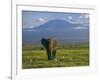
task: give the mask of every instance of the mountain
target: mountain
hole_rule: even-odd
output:
[[[84,26],[81,24],[72,24],[64,20],[56,20],[58,19],[49,21],[46,23],[34,28],[29,28],[25,29],[23,28],[22,34],[22,38],[23,44],[26,43],[40,43],[41,38],[45,37],[43,38],[55,37],[59,43],[67,43],[71,42],[69,43],[76,42],[88,42],[89,38],[88,40],[89,34],[89,29],[81,29],[79,30],[74,28],[79,27],[86,27],[88,26]]]

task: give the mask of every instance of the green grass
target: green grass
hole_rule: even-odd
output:
[[[84,48],[82,45],[78,45],[78,47],[73,46],[75,47],[70,46],[72,47],[67,46],[64,48],[58,48],[56,58],[57,56],[57,61],[49,61],[47,60],[47,56],[45,50],[42,49],[38,47],[34,49],[33,46],[27,47],[24,45],[23,48],[22,53],[23,51],[22,56],[22,67],[23,69],[36,68],[42,68],[57,67],[68,67],[83,66],[89,66],[89,49],[86,44],[85,46],[84,44]]]

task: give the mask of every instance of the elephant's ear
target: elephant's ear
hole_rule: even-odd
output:
[[[47,40],[43,38],[41,40],[41,44],[46,47],[48,44],[48,40]]]

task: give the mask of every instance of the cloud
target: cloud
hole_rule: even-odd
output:
[[[46,20],[42,18],[38,18],[34,20],[33,21],[31,29],[32,28],[37,27],[47,22],[46,21]]]
[[[26,24],[27,25],[23,25],[23,28],[34,28],[39,26],[47,22],[46,21],[46,20],[42,18],[36,18],[38,19],[34,19]]]
[[[89,19],[89,14],[87,13],[80,13],[82,14],[78,17],[81,18]]]
[[[68,20],[69,18],[70,20],[73,19],[72,16],[68,16]]]
[[[78,21],[74,19],[70,20],[66,20],[70,23],[73,24],[80,24],[79,21]]]
[[[89,14],[87,13],[82,13],[79,17],[79,19],[81,19],[84,25],[85,24],[89,24]]]
[[[81,13],[80,15],[76,17],[68,16],[68,19],[67,20],[69,23],[76,24],[88,25],[89,23],[89,14],[87,13]]]
[[[42,18],[38,18],[33,20],[33,24],[40,23],[42,23],[47,22]]]
[[[46,21],[42,18],[39,18],[33,21],[37,22],[44,22]]]
[[[75,27],[72,29],[78,30],[89,29],[87,27],[83,27],[77,26],[79,27]]]

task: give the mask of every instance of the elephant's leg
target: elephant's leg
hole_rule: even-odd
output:
[[[54,50],[53,53],[53,59],[57,58],[56,57],[56,50]]]
[[[47,52],[48,60],[52,60],[52,55],[51,51],[47,49]]]
[[[49,54],[49,59],[52,60],[53,58],[52,51],[50,49]]]

